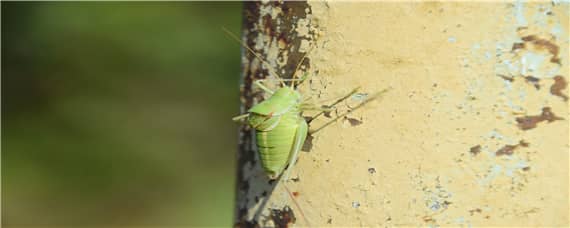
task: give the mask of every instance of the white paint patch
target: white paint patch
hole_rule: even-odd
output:
[[[515,18],[518,26],[520,27],[527,26],[528,24],[524,15],[524,2],[520,0],[515,2]]]
[[[520,74],[523,75],[527,75],[532,74],[538,71],[540,68],[542,64],[547,58],[544,54],[532,52],[526,52],[521,58],[521,65]],[[537,77],[541,78],[541,74],[537,74]]]
[[[562,36],[563,32],[563,29],[561,25],[559,24],[561,23],[556,23],[552,28],[550,32],[550,33],[556,37],[558,37]]]
[[[503,169],[502,165],[494,164],[491,168],[488,175],[483,179],[479,181],[479,184],[483,186],[487,186],[489,184],[498,176],[502,173]]]

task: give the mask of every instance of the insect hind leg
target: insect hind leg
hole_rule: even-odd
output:
[[[308,130],[308,126],[304,119],[300,118],[298,122],[298,127],[295,136],[293,145],[291,150],[290,153],[288,164],[288,166],[284,172],[282,178],[282,180],[287,181],[290,173],[298,157],[299,152],[301,149],[307,136]]]

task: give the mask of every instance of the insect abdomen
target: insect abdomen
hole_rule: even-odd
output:
[[[300,118],[298,112],[290,112],[283,115],[278,125],[274,128],[268,131],[256,131],[257,140],[257,144],[260,154],[262,165],[267,174],[272,177],[275,177],[281,173],[287,164],[294,141],[295,136],[298,126],[298,118]]]

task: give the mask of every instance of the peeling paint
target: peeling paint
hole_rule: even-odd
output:
[[[529,130],[537,127],[537,124],[544,121],[547,121],[548,123],[553,122],[559,120],[565,120],[562,118],[557,116],[553,113],[552,112],[550,107],[544,107],[541,114],[539,115],[520,117],[515,118],[517,123],[518,123],[518,127],[522,130]]]

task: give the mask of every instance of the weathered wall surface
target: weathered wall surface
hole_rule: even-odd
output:
[[[293,204],[282,187],[267,187],[264,181],[251,181],[262,174],[253,164],[243,168],[241,179],[248,183],[248,190],[243,192],[250,200],[237,203],[250,210],[242,213],[242,218],[254,219],[262,225],[270,225],[269,208],[279,209],[288,204],[295,213],[298,225],[358,225],[446,225],[501,226],[512,225],[569,226],[569,159],[568,90],[566,86],[569,76],[569,4],[554,2],[530,3],[361,3],[309,2],[306,11],[310,13],[296,29],[299,35],[313,31],[309,40],[317,45],[309,55],[311,80],[301,89],[317,102],[334,99],[359,86],[364,94],[391,88],[382,98],[312,136],[310,153],[303,153],[291,175],[299,180],[287,183],[299,206]],[[328,120],[322,118],[312,123],[312,129]],[[347,103],[359,102],[357,96]]]

